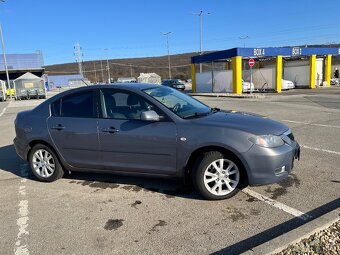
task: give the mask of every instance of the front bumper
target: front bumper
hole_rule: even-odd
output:
[[[300,158],[300,147],[298,143],[292,140],[290,144],[285,143],[284,145],[276,148],[266,148],[255,145],[253,145],[249,151],[245,153],[244,157],[247,162],[249,167],[247,172],[248,174],[248,181],[250,186],[265,185],[279,182],[287,177],[291,172],[293,168],[294,164],[294,160]]]

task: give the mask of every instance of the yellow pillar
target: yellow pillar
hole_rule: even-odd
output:
[[[241,56],[237,56],[232,58],[232,66],[233,84],[233,93],[240,94],[242,94],[242,58]]]
[[[278,94],[279,93],[282,91],[282,55],[281,57],[280,55],[276,57],[276,77],[275,90]]]
[[[325,76],[326,86],[329,87],[330,87],[331,74],[331,70],[332,54],[331,56],[330,54],[326,56],[325,63]]]
[[[310,58],[310,88],[313,89],[316,87],[316,83],[315,85],[316,79],[316,55],[311,55]]]
[[[192,85],[192,92],[196,92],[196,68],[195,64],[191,64],[191,69]]]

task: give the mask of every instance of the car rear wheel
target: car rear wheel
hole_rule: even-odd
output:
[[[200,195],[207,199],[214,200],[218,200],[232,197],[238,192],[241,182],[241,172],[239,167],[235,161],[232,157],[228,157],[217,151],[209,152],[206,153],[196,161],[196,166],[192,175],[193,179],[193,183],[196,189]]]
[[[58,159],[55,153],[46,145],[38,144],[33,147],[29,155],[29,160],[31,169],[36,178],[41,181],[50,182],[55,181],[63,177],[64,172]]]

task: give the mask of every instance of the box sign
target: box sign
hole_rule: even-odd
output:
[[[320,56],[329,54],[334,55],[340,55],[340,48],[320,48],[298,47],[287,47],[285,48],[238,48],[238,53],[236,53],[240,56],[249,57],[271,57],[280,55],[289,57],[290,56],[301,56],[320,55]]]
[[[292,51],[291,55],[294,56],[298,56],[302,55],[302,48],[296,47],[294,47],[293,49],[292,47]]]

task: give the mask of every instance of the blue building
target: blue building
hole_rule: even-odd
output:
[[[44,64],[43,57],[41,52],[35,52],[37,53],[21,54],[6,54],[7,66],[10,80],[14,80],[26,73],[29,72],[39,77],[42,77],[44,73],[44,67],[43,69]],[[6,81],[6,75],[4,61],[3,57],[0,57],[0,80]]]
[[[49,88],[70,87],[84,86],[85,84],[81,81],[85,79],[84,78],[82,74],[71,74],[67,75],[48,75],[47,78]]]

